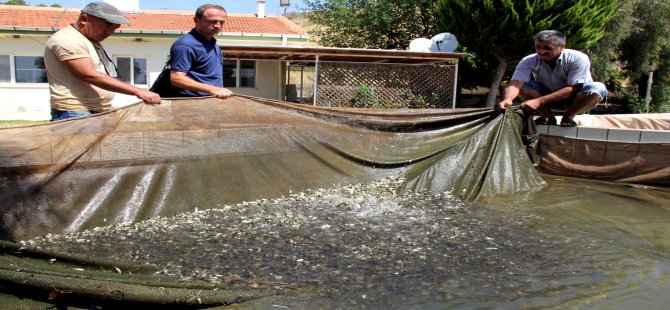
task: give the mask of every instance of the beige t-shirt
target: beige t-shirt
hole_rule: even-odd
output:
[[[62,29],[51,36],[47,42],[44,54],[44,58],[50,90],[50,98],[51,108],[64,111],[74,111],[89,110],[103,112],[112,109],[110,101],[114,98],[114,93],[90,84],[84,81],[66,66],[63,61],[82,58],[91,58],[95,70],[109,75],[107,68],[111,68],[106,57],[101,60],[102,46],[98,44],[94,44],[78,31],[75,27],[71,25]]]

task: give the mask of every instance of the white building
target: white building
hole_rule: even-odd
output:
[[[50,35],[74,22],[82,8],[58,8],[0,5],[0,120],[17,119],[41,120],[50,119],[49,92],[42,56],[46,42]],[[178,38],[192,29],[194,12],[141,10],[124,14],[132,26],[123,25],[114,35],[103,41],[105,49],[118,68],[121,79],[140,87],[149,87],[165,65],[171,44]],[[264,14],[265,1],[258,1],[260,14],[239,14],[229,13],[223,32],[216,37],[224,52],[227,47],[261,46],[293,48],[305,46],[309,38],[307,32],[283,16],[268,15]],[[225,85],[235,93],[282,100],[285,95],[286,63],[275,59],[256,59],[226,55],[224,64],[230,73],[226,78]],[[135,97],[118,94],[113,103],[118,106],[138,101]]]

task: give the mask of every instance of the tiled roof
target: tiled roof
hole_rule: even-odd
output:
[[[0,5],[0,27],[52,28],[59,29],[65,27],[77,19],[80,9],[74,8],[55,8],[7,5]],[[188,31],[194,27],[193,18],[195,12],[158,10],[142,10],[138,13],[128,13],[124,15],[132,25],[122,25],[119,30],[125,30],[178,31]],[[249,33],[272,34],[301,35],[307,35],[307,32],[283,16],[268,15],[264,18],[258,18],[252,14],[239,14],[229,13],[228,18],[223,28],[223,33]]]

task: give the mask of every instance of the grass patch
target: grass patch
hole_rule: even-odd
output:
[[[40,124],[50,122],[47,120],[36,121],[24,120],[0,120],[0,128],[13,127],[17,126],[32,125]]]

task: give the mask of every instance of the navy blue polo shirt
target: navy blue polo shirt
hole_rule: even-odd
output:
[[[222,55],[219,47],[216,43],[216,39],[207,40],[193,28],[189,33],[181,37],[171,45],[170,55],[171,71],[185,72],[187,76],[194,80],[205,84],[223,87]],[[211,95],[208,93],[186,90],[180,90],[179,93],[188,96],[206,96]]]

